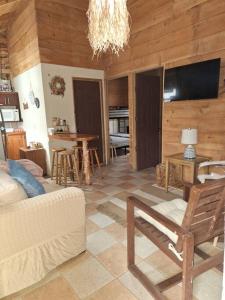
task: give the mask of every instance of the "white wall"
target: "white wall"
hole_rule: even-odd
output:
[[[48,141],[47,128],[46,115],[44,94],[42,78],[41,66],[40,64],[19,75],[13,79],[13,85],[15,89],[19,94],[20,102],[20,106],[22,115],[23,123],[23,127],[26,132],[27,141],[29,146],[29,142],[36,141],[41,142],[46,150],[48,150]],[[33,104],[29,100],[29,94],[31,90],[33,90],[35,97],[39,98],[40,102],[40,108],[38,108]],[[23,105],[24,102],[28,102],[29,109],[24,110]]]
[[[27,138],[28,142],[33,141],[38,141],[42,143],[46,150],[47,157],[48,173],[50,169],[50,158],[51,148],[54,146],[63,146],[69,148],[75,143],[65,142],[48,142],[48,133],[47,128],[52,127],[52,117],[58,117],[67,121],[71,132],[76,132],[76,126],[74,110],[73,79],[74,78],[87,78],[104,80],[104,71],[98,70],[80,68],[48,64],[40,64],[13,79],[15,90],[19,92],[22,117],[24,121],[23,126],[27,133]],[[49,84],[53,76],[59,76],[64,78],[66,85],[65,93],[64,97],[51,94]],[[22,103],[28,101],[28,94],[32,86],[35,96],[40,99],[41,105],[39,109],[29,103],[29,109],[24,111]],[[104,94],[104,84],[103,86],[103,96]]]
[[[104,80],[104,71],[98,70],[80,68],[49,64],[42,64],[42,73],[46,112],[47,126],[48,128],[52,127],[52,117],[58,117],[66,120],[71,132],[76,132],[76,127],[74,103],[73,82],[73,78],[87,78]],[[59,76],[64,78],[66,86],[64,97],[51,94],[49,84],[51,80],[54,76]],[[49,148],[61,146],[69,148],[74,145],[74,142],[63,142],[49,142]]]

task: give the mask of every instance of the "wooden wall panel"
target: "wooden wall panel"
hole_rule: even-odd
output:
[[[5,32],[0,32],[0,71],[0,78],[5,79],[10,79],[10,74],[9,57],[7,41],[7,33]]]
[[[122,78],[111,80],[108,83],[108,105],[111,106],[121,106],[128,107],[128,77],[124,77]]]
[[[88,7],[88,0],[83,1],[79,0],[74,1],[74,0],[67,1],[59,0],[36,0],[36,6],[38,29],[38,33],[40,56],[41,62],[45,63],[66,65],[69,66],[93,68],[101,69],[101,65],[99,60],[92,57],[92,51],[87,38],[88,28],[88,24],[86,15],[86,11]]]
[[[35,4],[34,0],[22,0],[20,5],[14,16],[13,15],[13,20],[9,27],[8,32],[8,41],[9,59],[12,75],[15,76],[25,71],[39,63],[40,59],[38,45],[38,41],[36,19]]]
[[[160,0],[156,1],[152,0],[147,1],[141,0],[128,0],[128,7],[131,15],[132,23],[131,37],[129,45],[125,51],[121,53],[119,57],[108,55],[104,57],[104,62],[107,78],[112,78],[122,76],[130,72],[152,69],[161,66],[168,68],[192,63],[204,60],[221,57],[222,61],[220,76],[219,98],[212,100],[187,101],[168,103],[164,104],[163,109],[163,156],[183,151],[184,146],[180,144],[181,128],[192,127],[198,128],[199,132],[199,142],[197,146],[197,152],[202,155],[206,155],[211,156],[215,159],[225,159],[225,87],[224,83],[225,75],[225,1],[217,0]]]

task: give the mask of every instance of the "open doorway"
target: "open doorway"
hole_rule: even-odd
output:
[[[129,152],[129,118],[128,95],[128,76],[120,78],[114,79],[108,81],[107,99],[109,112],[109,126],[110,148],[110,154],[112,159],[113,159],[119,156],[128,156]]]
[[[161,160],[162,138],[162,108],[163,86],[163,68],[156,69],[136,74],[136,143],[137,165],[137,169],[139,170],[151,167],[155,167]]]

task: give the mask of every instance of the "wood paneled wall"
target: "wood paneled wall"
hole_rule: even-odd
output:
[[[11,71],[13,76],[15,76],[34,66],[40,62],[38,43],[37,28],[36,19],[35,4],[34,0],[22,0],[20,5],[18,9],[13,17],[13,21],[9,27],[8,34],[8,41],[9,59]]]
[[[4,32],[0,32],[0,78],[5,79],[10,79],[10,75],[9,58],[8,50],[7,39],[7,35],[6,31],[2,31]]]
[[[36,0],[36,6],[38,29],[38,33],[40,56],[41,62],[46,63],[65,65],[69,66],[93,68],[100,69],[100,60],[92,57],[92,51],[87,38],[88,28],[88,23],[86,13],[88,6],[88,0]]]
[[[147,0],[128,0],[130,14],[132,21],[132,29],[130,43],[126,50],[119,57],[113,56],[106,56],[104,61],[107,77],[110,78],[122,76],[132,72],[151,69],[161,66],[168,68],[200,61],[210,59],[221,57],[222,61],[220,80],[220,84],[219,99],[215,100],[189,101],[176,102],[164,104],[163,111],[163,156],[183,151],[183,147],[180,143],[180,138],[181,128],[190,127],[198,128],[199,132],[199,142],[197,146],[197,152],[202,155],[207,155],[211,156],[215,159],[225,159],[225,88],[224,84],[225,74],[225,1],[219,0]]]
[[[122,77],[124,78],[120,78],[108,81],[108,105],[111,106],[121,106],[128,107],[128,77]]]
[[[88,68],[103,69],[100,59],[93,58],[91,49],[87,38],[88,28],[88,24],[86,15],[86,11],[88,6],[88,0],[21,0],[21,4],[12,19],[8,32],[8,44],[11,68],[13,77],[23,72],[39,63],[46,63],[63,65]]]

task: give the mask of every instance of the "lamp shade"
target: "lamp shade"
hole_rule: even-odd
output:
[[[197,144],[197,129],[193,129],[189,128],[187,129],[182,129],[182,131],[181,144],[188,145],[192,145]]]

